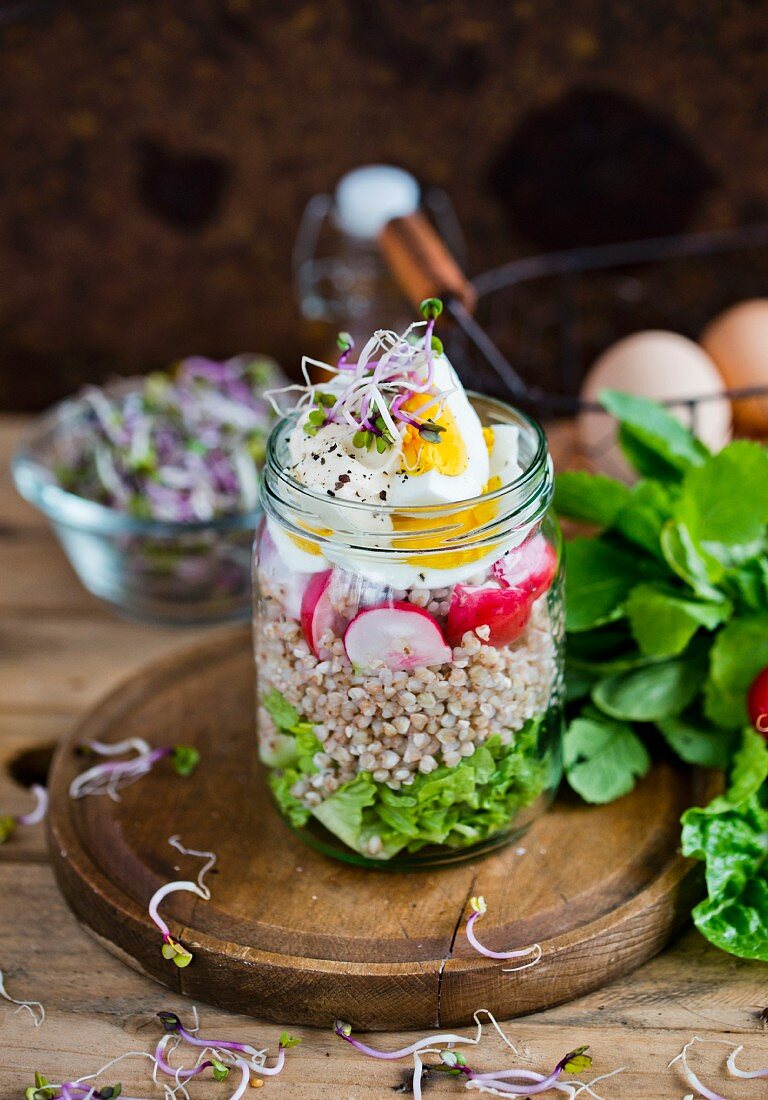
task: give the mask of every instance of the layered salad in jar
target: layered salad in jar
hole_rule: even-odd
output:
[[[500,403],[468,396],[433,330],[440,303],[431,299],[422,306],[425,319],[401,335],[379,330],[357,353],[343,336],[338,364],[324,367],[329,379],[272,394],[279,403],[298,390],[298,400],[272,433],[263,487],[265,521],[257,541],[255,646],[259,690],[258,747],[277,803],[287,821],[317,847],[355,862],[440,862],[498,844],[517,833],[547,805],[559,778],[561,606],[558,529],[548,513],[552,480],[544,436],[534,423]]]

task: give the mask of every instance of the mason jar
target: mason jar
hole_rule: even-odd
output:
[[[256,541],[254,571],[254,632],[258,693],[258,748],[278,811],[305,842],[324,853],[362,866],[399,869],[438,865],[476,856],[517,838],[551,803],[561,775],[563,608],[560,533],[552,511],[553,473],[545,435],[539,425],[521,412],[494,399],[469,394],[489,441],[495,425],[514,425],[518,431],[520,476],[478,497],[453,504],[393,510],[387,505],[341,500],[308,488],[289,475],[288,439],[296,418],[290,415],[276,425],[269,441],[261,495],[265,516]]]

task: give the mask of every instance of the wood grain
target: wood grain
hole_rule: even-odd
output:
[[[42,864],[42,830],[38,827],[16,842],[25,850],[0,849],[0,937],[0,962],[11,990],[20,996],[41,997],[49,1013],[45,1025],[36,1031],[26,1017],[0,1002],[0,1098],[19,1097],[36,1067],[53,1079],[72,1079],[131,1049],[151,1050],[159,1035],[153,1014],[165,1006],[189,1018],[194,1001],[149,981],[94,945],[63,903],[50,867]],[[624,1075],[598,1088],[610,1100],[678,1100],[688,1089],[668,1063],[691,1036],[746,1043],[751,1067],[768,1063],[768,1035],[755,1021],[756,1010],[766,1004],[765,966],[723,955],[690,928],[666,950],[629,975],[566,1004],[515,1021],[507,1029],[521,1051],[521,1063],[536,1069],[550,1067],[565,1050],[589,1042],[597,1073],[627,1065]],[[49,625],[41,614],[33,586],[12,607],[0,599],[0,636],[9,642],[0,648],[0,808],[22,809],[28,797],[8,773],[8,766],[29,747],[69,733],[78,715],[142,660],[142,653],[186,645],[200,633],[189,630],[173,633],[148,626],[139,630],[99,608],[97,634],[107,658],[90,642],[84,617],[66,640],[67,578],[56,563],[57,547],[49,535],[50,571],[61,579],[50,587],[62,611]],[[298,1028],[303,1041],[283,1076],[268,1081],[269,1096],[290,1100],[381,1100],[405,1084],[407,1063],[377,1063],[363,1058],[323,1030]],[[5,466],[24,421],[0,416],[0,524],[44,530],[44,520],[13,494]],[[209,1007],[202,1010],[203,1032],[230,1035],[273,1049],[278,1027]],[[759,1096],[760,1083],[730,1081],[722,1069],[722,1047],[702,1047],[698,1064],[709,1083],[737,1100]],[[119,1072],[127,1094],[155,1097],[144,1064],[127,1062]],[[489,1036],[478,1052],[479,1067],[488,1070],[510,1062],[509,1053]],[[33,632],[24,631],[31,664],[18,660],[13,644],[28,601],[37,623]],[[25,585],[0,542],[0,588],[6,595]],[[567,426],[551,434],[556,456],[576,454]],[[431,1080],[426,1096],[438,1100],[458,1095],[455,1082]],[[202,1080],[193,1093],[198,1100],[221,1098],[221,1085]],[[375,1037],[378,1044],[392,1050],[409,1038],[399,1031]],[[77,688],[61,685],[78,676]]]
[[[364,1028],[465,1025],[479,1003],[501,1016],[519,1015],[564,1001],[602,984],[657,953],[686,916],[700,886],[698,871],[677,855],[681,811],[710,796],[712,781],[663,763],[625,799],[602,807],[587,807],[566,795],[519,843],[481,860],[431,872],[386,873],[347,867],[305,848],[273,810],[254,751],[254,676],[249,631],[239,629],[220,633],[139,673],[108,697],[58,751],[50,783],[52,858],[63,892],[83,924],[154,979],[212,1003],[277,1020],[322,1026],[337,1014]],[[160,766],[116,802],[104,797],[70,800],[69,784],[84,764],[74,749],[78,740],[116,741],[139,734],[157,745],[196,744],[203,764],[185,781]],[[182,893],[169,900],[163,911],[177,922],[171,933],[194,948],[195,962],[182,972],[160,956],[158,932],[145,913],[148,899],[163,882],[194,873],[195,863],[180,861],[167,839],[177,832],[188,846],[216,851],[220,860],[209,904]],[[470,895],[484,893],[491,909],[482,922],[482,937],[496,950],[539,942],[545,955],[536,967],[512,976],[471,948],[460,929]]]

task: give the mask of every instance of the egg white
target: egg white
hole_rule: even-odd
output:
[[[522,474],[522,468],[519,463],[519,428],[514,425],[493,425],[493,443],[489,458],[489,474],[491,478],[499,477],[503,486],[507,485]]]
[[[314,573],[323,571],[329,568],[328,562],[323,554],[312,554],[303,549],[295,543],[288,532],[276,521],[268,516],[267,521],[268,529],[280,557],[282,561],[289,570],[300,573]]]
[[[435,386],[442,391],[456,390],[445,399],[445,406],[451,413],[464,442],[467,455],[467,467],[462,473],[451,476],[433,470],[417,475],[397,473],[393,476],[388,501],[392,507],[405,509],[425,505],[455,503],[481,494],[489,478],[489,457],[482,430],[482,424],[452,366],[444,355],[435,360]],[[439,421],[439,413],[433,409],[428,415]]]

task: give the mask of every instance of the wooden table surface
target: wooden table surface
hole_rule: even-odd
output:
[[[82,590],[42,517],[16,496],[8,471],[9,459],[24,420],[3,416],[0,420],[0,814],[20,812],[31,804],[23,785],[40,767],[40,750],[48,750],[100,696],[141,665],[201,635],[201,631],[162,628],[124,621]],[[11,995],[43,1001],[48,1014],[38,1030],[27,1016],[0,1001],[0,1100],[22,1097],[37,1068],[51,1080],[67,1080],[91,1072],[111,1058],[131,1050],[152,1050],[159,1031],[153,1014],[165,1007],[189,1018],[192,1005],[121,965],[81,931],[59,896],[47,858],[42,826],[23,830],[0,849],[0,963]],[[506,1031],[521,1050],[521,1066],[548,1070],[564,1052],[589,1043],[596,1075],[626,1065],[627,1072],[596,1087],[609,1100],[677,1100],[691,1090],[667,1064],[693,1035],[747,1044],[750,1068],[768,1064],[768,1035],[757,1020],[757,1012],[768,1003],[768,973],[763,966],[728,957],[711,947],[691,927],[661,955],[630,976],[569,1004],[510,1023]],[[402,1093],[410,1062],[386,1063],[365,1059],[328,1032],[298,1028],[303,1039],[281,1077],[266,1080],[264,1094],[306,1100],[362,1100]],[[199,1005],[204,1033],[237,1038],[275,1050],[279,1028]],[[725,1047],[705,1046],[693,1053],[694,1064],[730,1097],[766,1096],[766,1082],[730,1082],[721,1071]],[[161,1096],[140,1060],[126,1062],[101,1083],[122,1080],[125,1092],[142,1097]],[[485,1070],[512,1064],[511,1053],[488,1034],[473,1060]],[[457,1081],[435,1077],[424,1085],[426,1098],[464,1094]],[[202,1100],[229,1095],[228,1086],[202,1080],[191,1092]],[[393,1049],[403,1037],[378,1034],[372,1042]],[[556,450],[562,460],[569,448],[558,433]]]

